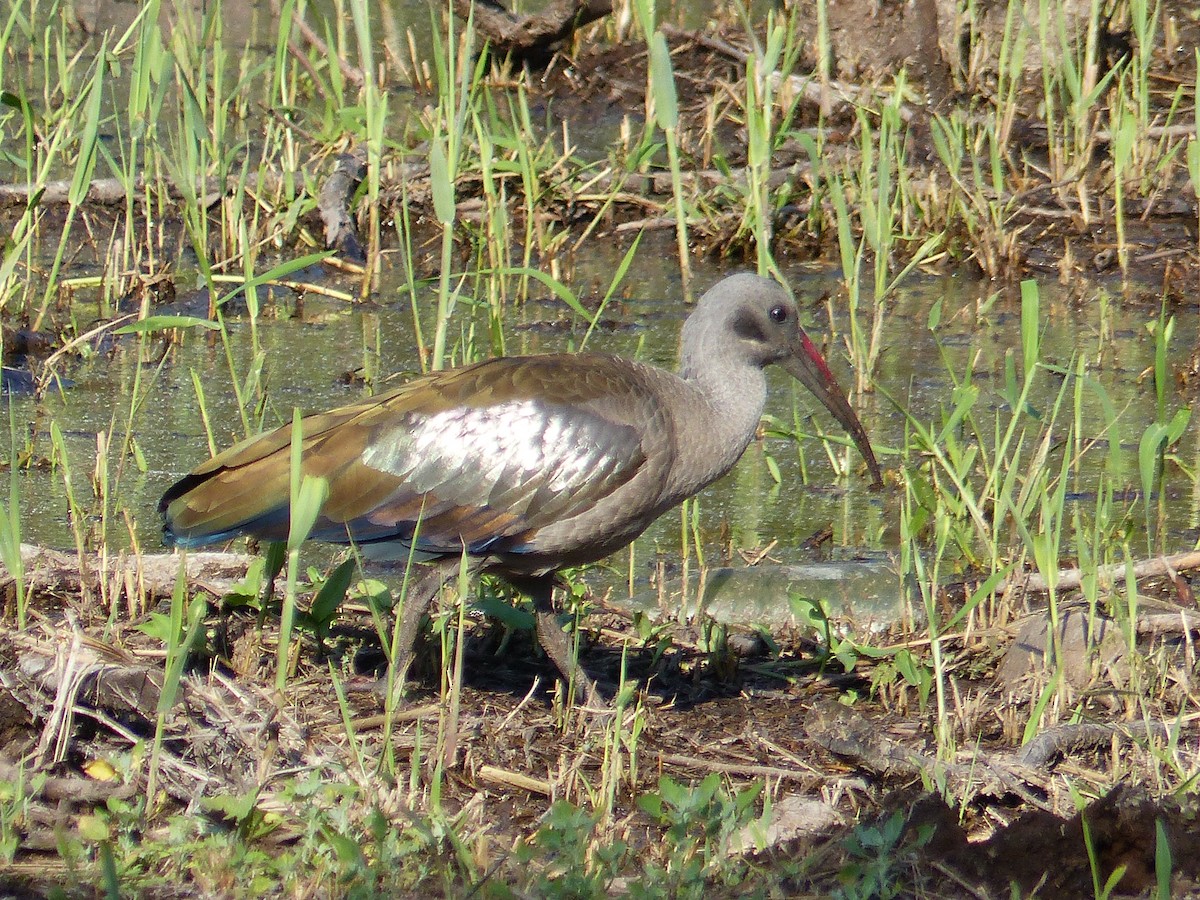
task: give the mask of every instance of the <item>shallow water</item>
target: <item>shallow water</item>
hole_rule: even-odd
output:
[[[837,479],[818,439],[767,438],[754,442],[732,474],[699,496],[698,530],[705,561],[712,566],[729,561],[729,548],[750,550],[776,542],[770,557],[784,563],[803,563],[817,554],[801,545],[828,528],[834,558],[897,549],[900,499],[894,487],[873,492],[855,451],[838,445],[833,452],[853,466],[851,477]],[[970,380],[982,391],[975,415],[1008,420],[1003,392],[1005,355],[1011,348],[1019,355],[1019,298],[967,277],[912,279],[887,310],[883,354],[874,382],[880,390],[852,398],[886,470],[899,464],[895,450],[905,444],[905,419],[884,392],[926,425],[940,422],[952,388],[948,372]],[[398,270],[386,271],[375,305],[354,305],[310,295],[298,307],[289,293],[257,327],[267,391],[262,427],[289,421],[293,405],[311,412],[352,401],[366,390],[344,377],[366,363],[381,373],[416,371],[413,312]],[[112,490],[107,537],[113,547],[129,545],[125,508],[143,550],[161,544],[155,504],[164,489],[209,455],[192,379],[201,384],[219,448],[244,437],[225,352],[217,340],[192,331],[161,368],[143,363],[140,388],[145,398],[133,419],[132,434],[148,467],[141,473],[131,462],[109,455]],[[1137,443],[1154,414],[1153,378],[1140,376],[1153,365],[1154,343],[1147,327],[1158,311],[1114,302],[1067,303],[1057,284],[1042,283],[1044,363],[1069,367],[1078,355],[1117,411],[1117,452],[1111,458],[1105,443],[1085,454],[1069,490],[1086,509],[1101,466],[1108,466],[1118,487],[1138,490]],[[16,422],[33,433],[34,455],[50,456],[49,422],[62,429],[73,472],[76,501],[99,535],[98,505],[90,495],[98,432],[112,432],[115,446],[124,432],[138,367],[137,340],[126,336],[114,346],[64,370],[76,386],[43,399],[13,397]],[[685,307],[672,263],[673,236],[665,233],[648,238],[622,289],[627,298],[610,304],[588,345],[673,367]],[[536,298],[505,310],[503,333],[508,354],[577,350],[587,327],[563,303]],[[74,546],[61,469],[21,473],[23,539],[62,547]],[[835,308],[832,338],[824,304],[811,303],[826,293],[838,297],[838,275],[828,267],[808,266],[787,272],[815,339],[824,347],[844,389],[854,384],[845,353],[846,314]],[[667,574],[677,569],[681,542],[680,514],[668,512],[635,546],[632,576],[636,593],[665,562]],[[806,392],[781,373],[774,373],[767,412],[786,422],[841,438],[836,425]],[[1176,470],[1168,470],[1166,550],[1193,544],[1197,501]],[[573,285],[596,285],[598,298],[620,250],[597,240],[587,256],[574,259]],[[250,322],[245,317],[230,325],[230,354],[242,379],[253,359]],[[460,304],[454,335],[487,334],[487,309]],[[622,552],[593,577],[625,591],[630,577],[629,557]],[[1098,436],[1104,422],[1098,392],[1088,387],[1081,394],[1082,421]],[[1170,357],[1196,344],[1196,324],[1179,321]],[[1043,394],[1030,397],[1031,407],[1047,412],[1061,379],[1045,378]],[[418,296],[427,341],[431,334],[435,292],[431,287]],[[694,275],[701,288],[719,279],[727,270],[705,265]],[[928,327],[931,306],[940,301],[943,311],[936,333]],[[766,457],[774,459],[782,479],[774,481]],[[1183,453],[1195,454],[1195,440],[1185,436]],[[1124,504],[1140,510],[1135,492]],[[1168,397],[1171,410],[1183,401]]]
[[[254,354],[251,323],[245,317],[231,323],[229,353],[212,337],[192,331],[161,368],[150,362],[160,347],[128,337],[105,343],[62,370],[75,384],[63,394],[12,398],[19,450],[27,447],[34,459],[51,456],[50,423],[62,431],[70,463],[74,498],[93,542],[155,549],[160,543],[155,504],[164,489],[209,454],[192,377],[202,386],[216,443],[222,448],[246,435],[230,384],[247,376]],[[919,422],[939,428],[956,379],[975,385],[982,394],[974,415],[1006,422],[1005,357],[1020,354],[1020,303],[1017,290],[965,276],[911,276],[887,306],[882,355],[871,380],[876,389],[853,397],[885,469],[898,464],[897,450],[907,443],[905,409]],[[833,556],[896,549],[900,540],[897,490],[871,491],[856,452],[839,445],[832,451],[852,468],[849,478],[837,478],[819,441],[768,437],[754,443],[732,475],[700,495],[696,520],[705,562],[717,565],[737,556],[728,551],[777,543],[771,555],[784,563],[802,562],[814,554],[801,546],[828,529]],[[1157,306],[1104,297],[1104,287],[1061,286],[1049,277],[1042,282],[1043,363],[1067,368],[1084,359],[1088,382],[1079,397],[1085,436],[1101,439],[1074,467],[1070,489],[1073,501],[1087,508],[1103,466],[1125,496],[1118,505],[1133,509],[1131,544],[1140,547],[1137,448],[1144,430],[1155,418],[1153,338],[1148,326],[1158,318]],[[293,405],[309,412],[358,399],[365,389],[344,377],[363,367],[381,373],[418,371],[413,313],[397,259],[391,255],[372,304],[355,306],[309,294],[300,305],[286,292],[256,328],[266,390],[263,410],[251,412],[255,431],[290,420]],[[671,231],[648,233],[616,301],[609,306],[588,345],[672,366],[677,354],[679,328],[685,315]],[[847,325],[839,270],[829,264],[790,264],[787,280],[801,298],[814,334],[846,390],[854,384],[845,353]],[[502,328],[505,351],[512,354],[577,350],[587,326],[558,300],[542,299],[508,307]],[[23,539],[61,547],[75,545],[62,467],[20,472]],[[627,555],[612,560],[611,583],[644,582],[663,557],[671,570],[681,555],[680,515],[670,512],[636,545],[631,574]],[[565,279],[587,301],[602,295],[625,250],[625,243],[595,236],[585,250],[558,260],[570,274]],[[842,437],[824,409],[781,373],[774,373],[768,412],[790,427]],[[1196,542],[1200,503],[1191,484],[1173,467],[1168,469],[1167,525],[1160,549],[1173,550]],[[109,502],[105,510],[92,495],[98,433],[107,433],[115,448],[123,440],[135,390],[144,396],[130,422],[145,471],[114,449],[108,459]],[[488,310],[461,303],[451,337],[475,334],[479,346],[487,350]],[[426,3],[398,2],[389,5],[401,30],[411,24],[422,35],[432,28]],[[1180,315],[1168,359],[1180,361],[1197,345],[1197,321]],[[71,256],[63,277],[100,273],[102,266],[87,242]],[[1062,379],[1047,376],[1029,404],[1041,413],[1049,412]],[[181,294],[195,278],[195,262],[184,248],[171,271]],[[697,288],[713,283],[731,268],[695,260]],[[432,333],[434,292],[418,293],[419,315],[427,337]],[[390,107],[395,134],[403,134],[408,96],[397,93]],[[1194,426],[1181,443],[1182,464],[1195,468],[1198,450]],[[251,52],[270,53],[274,35],[255,32],[249,24]],[[89,297],[79,291],[75,316],[81,331],[87,328]],[[1118,414],[1113,435],[1106,435],[1103,395]],[[323,283],[353,291],[337,274],[315,273]],[[47,258],[55,251],[57,235],[46,233],[41,251]],[[1186,404],[1182,396],[1167,396],[1168,411]],[[940,322],[931,330],[931,310],[940,304]],[[835,297],[832,324],[823,295]],[[1060,414],[1062,438],[1071,414]]]

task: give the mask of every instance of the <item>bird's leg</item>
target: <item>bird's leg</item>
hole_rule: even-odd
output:
[[[396,692],[400,692],[413,658],[415,645],[423,617],[443,587],[457,571],[459,563],[457,559],[436,562],[428,566],[414,565],[409,574],[409,581],[400,615],[399,627],[395,639],[396,645],[393,649],[394,670],[393,675]]]
[[[531,597],[535,607],[535,626],[538,642],[559,670],[569,689],[572,684],[583,689],[586,706],[595,709],[606,709],[607,705],[592,680],[583,670],[572,653],[571,640],[559,625],[551,603],[554,582],[552,574],[528,579],[513,580],[514,585]]]

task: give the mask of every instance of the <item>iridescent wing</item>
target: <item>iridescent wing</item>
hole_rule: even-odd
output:
[[[640,424],[655,405],[636,367],[614,357],[591,355],[507,358],[427,376],[380,397],[303,419],[303,473],[327,479],[329,497],[310,536],[317,540],[364,543],[394,541],[432,553],[518,551],[541,528],[588,510],[630,481],[647,463]],[[291,427],[286,426],[226,450],[177,483],[161,500],[168,539],[181,545],[201,545],[245,533],[272,540],[284,540],[288,531]]]

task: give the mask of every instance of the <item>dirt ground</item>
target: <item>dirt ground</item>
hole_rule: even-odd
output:
[[[1011,724],[1023,722],[1039,684],[1035,678],[1014,689],[998,675],[1012,648],[1011,632],[948,646],[960,733],[953,758],[936,760],[934,708],[921,709],[914,692],[887,680],[874,694],[871,685],[888,677],[865,657],[853,671],[818,663],[817,645],[802,634],[776,634],[777,653],[735,638],[719,650],[697,650],[695,630],[677,625],[648,644],[637,639],[627,618],[598,611],[586,619],[581,661],[611,697],[624,659],[636,695],[624,711],[625,733],[637,732],[612,817],[626,840],[659,841],[657,828],[634,803],[665,775],[685,784],[715,772],[734,790],[762,781],[775,809],[766,838],[740,847],[761,880],[787,895],[818,896],[834,888],[849,864],[848,842],[865,828],[895,826],[893,884],[904,897],[1002,896],[1079,897],[1123,866],[1117,894],[1134,896],[1152,888],[1163,835],[1170,846],[1173,896],[1200,895],[1200,812],[1192,796],[1160,796],[1147,776],[1156,753],[1195,753],[1190,731],[1174,745],[1113,699],[1113,674],[1091,675],[1078,688],[1082,724],[1053,725],[1023,747]],[[284,816],[270,840],[287,844],[303,831],[278,787],[295,772],[312,771],[333,784],[352,776],[356,766],[329,666],[345,678],[351,727],[367,760],[381,759],[384,722],[373,674],[380,657],[367,616],[350,613],[322,651],[306,636],[285,695],[273,691],[273,619],[260,631],[253,613],[241,610],[209,616],[207,652],[194,659],[169,726],[160,784],[169,808],[192,808],[197,797],[257,792],[258,804]],[[0,777],[11,778],[22,755],[38,760],[51,775],[22,823],[18,863],[0,873],[0,888],[14,895],[48,896],[52,886],[65,883],[57,832],[96,805],[146,789],[143,780],[99,779],[93,764],[127,753],[133,741],[151,738],[162,678],[161,644],[137,630],[141,616],[102,640],[105,623],[80,598],[56,596],[38,604],[39,624],[26,632],[0,631]],[[434,735],[453,735],[441,792],[442,808],[476,825],[499,856],[537,828],[552,798],[575,798],[600,778],[606,752],[605,723],[582,711],[564,714],[553,667],[535,648],[529,634],[469,620],[459,710],[439,700],[438,651],[428,641],[388,740],[402,760],[417,753],[425,781],[433,778]],[[1182,653],[1198,620],[1185,616],[1189,631],[1150,638],[1146,651]]]

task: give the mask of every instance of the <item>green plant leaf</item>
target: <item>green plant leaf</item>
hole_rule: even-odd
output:
[[[940,325],[942,312],[942,298],[938,298],[931,306],[927,318],[927,329],[931,331],[936,331]]]
[[[655,104],[655,119],[664,130],[677,128],[679,118],[676,89],[669,49],[662,32],[655,32],[649,42],[651,79]]]
[[[1023,374],[1026,381],[1031,377],[1038,360],[1040,351],[1040,336],[1042,324],[1039,313],[1040,297],[1038,284],[1033,278],[1021,281],[1021,338],[1024,370]]]
[[[144,333],[196,327],[214,331],[220,331],[220,325],[206,318],[181,315],[153,315],[113,330],[113,334],[121,334]]]
[[[357,568],[357,561],[352,556],[344,561],[331,573],[315,596],[310,607],[309,616],[320,629],[327,628],[345,598]]]
[[[262,273],[255,275],[251,278],[238,283],[236,287],[216,300],[216,306],[221,307],[231,300],[247,291],[272,282],[281,280],[296,272],[317,264],[332,256],[334,251],[322,251],[287,260]]]
[[[990,594],[1015,567],[1017,563],[1013,562],[994,572],[973,592],[969,598],[940,629],[943,633],[953,628],[969,614],[984,598]]]
[[[1172,854],[1169,837],[1162,817],[1157,817],[1155,823],[1155,879],[1156,883],[1154,894],[1156,900],[1169,900],[1171,893],[1171,877],[1173,866]]]
[[[79,816],[76,823],[78,834],[83,840],[96,843],[109,840],[111,836],[109,825],[101,816],[88,814]]]
[[[455,218],[454,185],[450,172],[445,150],[441,140],[435,138],[430,141],[429,148],[430,182],[433,197],[435,213],[440,223],[445,226],[453,225]]]
[[[515,267],[505,270],[513,275],[530,277],[540,282],[571,308],[576,313],[592,324],[594,317],[586,309],[570,289],[553,277],[537,269],[529,267]]]
[[[487,616],[500,622],[507,627],[514,630],[532,630],[535,624],[534,616],[527,611],[516,607],[497,597],[490,596],[479,599],[472,607]]]
[[[199,798],[200,807],[214,813],[234,823],[240,824],[253,814],[258,797],[258,791],[250,791],[240,795],[224,794]]]
[[[289,551],[294,550],[306,540],[320,513],[329,492],[329,484],[326,478],[318,476],[304,475],[298,492],[291,508],[289,533],[287,542]]]
[[[663,798],[660,794],[654,793],[640,795],[635,802],[639,808],[657,821],[661,821],[664,807]]]
[[[1179,440],[1186,428],[1190,420],[1191,409],[1187,406],[1178,410],[1166,427],[1166,442],[1169,446]]]
[[[148,616],[147,620],[135,625],[136,629],[151,638],[165,644],[172,638],[172,624],[170,615],[151,611]]]
[[[1167,436],[1168,431],[1167,426],[1160,423],[1152,423],[1144,432],[1139,443],[1138,458],[1142,489],[1148,497],[1153,492],[1156,476],[1160,450]]]

